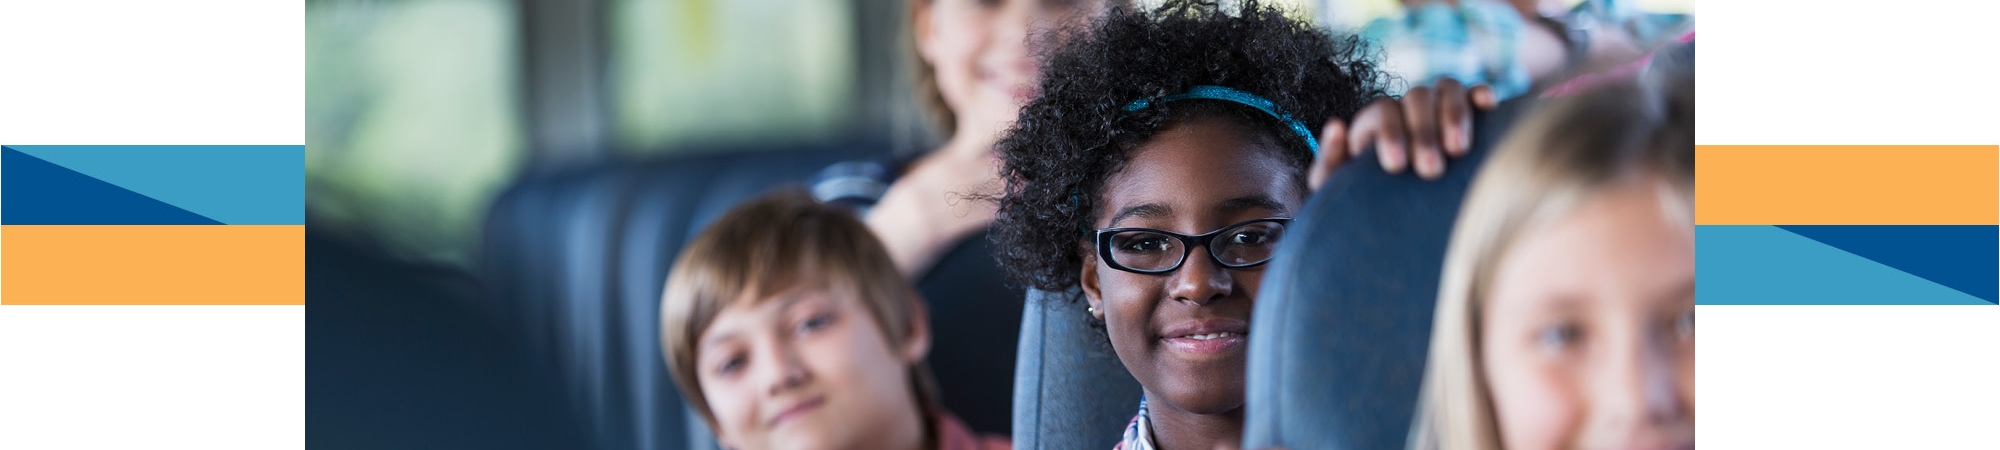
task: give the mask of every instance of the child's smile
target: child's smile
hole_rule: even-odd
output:
[[[784,407],[768,420],[768,427],[775,429],[788,422],[805,416],[819,409],[826,404],[826,397],[822,395],[799,401],[790,406]]]
[[[1185,354],[1184,358],[1197,358],[1228,352],[1233,353],[1240,352],[1247,342],[1248,321],[1233,319],[1208,319],[1206,320],[1190,320],[1169,326],[1160,334],[1161,340],[1166,342],[1169,349]]]

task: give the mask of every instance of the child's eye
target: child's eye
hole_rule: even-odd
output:
[[[747,358],[738,355],[729,357],[719,364],[716,370],[718,374],[727,375],[735,373],[740,370],[747,362]]]
[[[816,314],[799,323],[795,330],[800,334],[805,334],[825,328],[827,326],[831,325],[833,318],[831,314]]]
[[[1552,353],[1560,353],[1575,346],[1582,336],[1582,329],[1572,324],[1564,323],[1546,326],[1537,331],[1536,338],[1537,345],[1543,350]]]
[[[1680,337],[1687,338],[1691,338],[1694,334],[1694,311],[1690,310],[1680,315],[1675,322],[1675,329],[1678,333]]]
[[[1143,232],[1135,232],[1114,236],[1115,247],[1123,253],[1137,254],[1163,252],[1171,248],[1173,242],[1168,237],[1159,234]]]
[[[1257,245],[1265,243],[1268,239],[1268,235],[1260,231],[1246,231],[1233,234],[1230,243],[1237,245]]]
[[[1167,242],[1163,239],[1151,239],[1141,240],[1132,242],[1128,249],[1137,252],[1152,252],[1165,250]]]

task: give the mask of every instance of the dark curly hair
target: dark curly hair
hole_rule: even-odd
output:
[[[1042,55],[1041,95],[1024,106],[1016,123],[996,144],[1006,184],[990,234],[1001,267],[1015,281],[1037,289],[1060,292],[1076,286],[1090,237],[1085,230],[1096,221],[1104,180],[1121,170],[1133,150],[1167,127],[1196,118],[1224,118],[1271,140],[1295,170],[1288,174],[1305,193],[1305,173],[1314,156],[1306,142],[1275,118],[1249,106],[1214,100],[1158,101],[1202,84],[1229,87],[1268,99],[1314,132],[1334,117],[1350,118],[1367,103],[1382,95],[1387,78],[1376,68],[1370,48],[1356,36],[1337,36],[1257,0],[1242,1],[1239,8],[1225,8],[1212,1],[1172,0],[1149,12],[1119,5],[1085,29],[1054,37],[1054,51]],[[1138,99],[1148,99],[1152,106],[1128,113],[1122,107]]]

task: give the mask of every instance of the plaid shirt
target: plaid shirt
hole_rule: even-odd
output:
[[[1142,398],[1139,405],[1139,411],[1122,435],[1120,443],[1115,446],[1113,450],[1157,450],[1157,446],[1153,440],[1146,399]]]

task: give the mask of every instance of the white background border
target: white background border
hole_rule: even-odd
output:
[[[304,144],[304,1],[66,1],[0,0],[0,145],[111,144],[247,144],[300,145]],[[305,437],[305,306],[0,306],[0,449],[87,448],[117,449],[166,448],[239,449],[303,448]]]
[[[0,144],[303,144],[303,1],[26,1],[0,1]],[[297,448],[304,444],[305,307],[78,307],[0,306],[0,448]],[[2000,307],[1827,307],[1701,306],[1698,361],[1699,443],[1709,449],[1832,448],[2000,449]],[[2000,144],[1999,27],[1991,3],[1924,0],[1881,3],[1740,0],[1702,2],[1698,143],[1713,144]]]
[[[1698,445],[1706,449],[2000,449],[2000,306],[1700,306],[1697,361]],[[1851,2],[1740,0],[1699,2],[1698,87],[1697,144],[2000,144],[2000,49],[1995,3],[1930,0]]]

